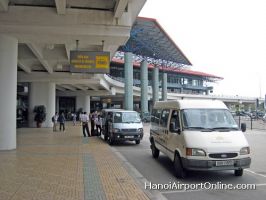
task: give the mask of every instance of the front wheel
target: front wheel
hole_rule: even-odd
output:
[[[243,174],[243,169],[237,169],[239,170],[235,170],[234,173],[235,176],[242,176]]]
[[[136,144],[140,144],[140,140],[136,140],[136,142],[135,140]]]
[[[107,141],[108,139],[107,133],[106,135],[104,132],[104,140]]]
[[[114,141],[111,135],[109,135],[108,141],[109,145],[113,145]]]
[[[160,151],[156,148],[154,143],[152,143],[151,146],[152,154],[153,158],[157,158],[156,159],[159,157]]]
[[[187,174],[185,169],[183,168],[180,157],[177,153],[175,156],[174,162],[174,166],[176,174],[176,175],[178,178],[182,178],[182,179],[186,178],[186,176]]]

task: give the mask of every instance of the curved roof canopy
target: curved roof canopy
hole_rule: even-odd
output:
[[[132,28],[130,38],[125,45],[120,47],[119,50],[121,51],[134,53],[134,54],[155,59],[162,63],[167,62],[172,62],[185,65],[192,65],[190,61],[186,57],[175,43],[164,30],[159,23],[155,19],[149,18],[138,17],[135,22]]]

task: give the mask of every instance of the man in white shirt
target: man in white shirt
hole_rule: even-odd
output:
[[[90,137],[91,136],[90,133],[88,124],[89,120],[89,117],[85,111],[81,117],[81,121],[82,123],[83,133],[84,137],[86,137],[86,133],[87,131],[87,136]]]
[[[56,112],[54,116],[52,118],[53,126],[53,130],[55,133],[57,124],[58,118],[59,116],[57,112]]]

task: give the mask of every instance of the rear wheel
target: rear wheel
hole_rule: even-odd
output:
[[[243,174],[243,169],[239,169],[234,171],[235,176],[242,176]]]
[[[160,151],[156,148],[154,143],[152,143],[151,146],[152,154],[153,158],[157,158],[156,159],[159,157]]]
[[[176,153],[174,161],[174,166],[176,174],[176,175],[178,178],[182,178],[182,179],[186,178],[187,173],[186,172],[186,171],[183,167],[181,161],[180,156]]]

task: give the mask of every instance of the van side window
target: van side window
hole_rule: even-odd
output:
[[[159,125],[160,116],[161,114],[161,110],[153,109],[151,118],[151,122],[155,124]]]
[[[173,110],[171,116],[170,120],[170,124],[173,123],[174,123],[174,125],[175,129],[179,129],[180,127],[179,114],[178,110]]]
[[[157,111],[157,109],[153,109],[151,115],[151,122],[155,122],[155,118]]]
[[[168,110],[163,110],[161,115],[160,124],[162,127],[167,127],[168,119],[170,111]]]

